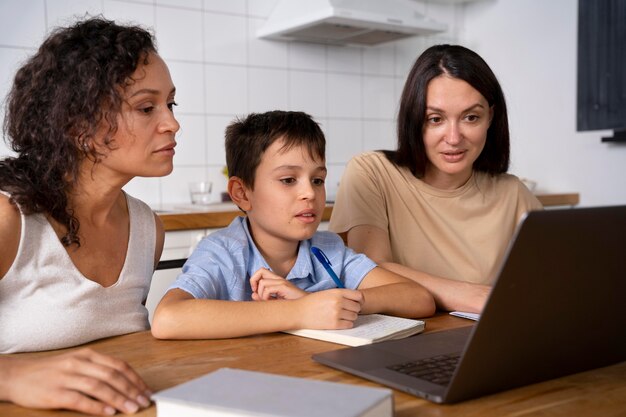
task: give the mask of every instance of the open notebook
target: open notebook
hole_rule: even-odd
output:
[[[353,328],[341,330],[324,330],[304,329],[285,331],[285,333],[351,346],[359,346],[387,340],[400,339],[422,332],[424,329],[424,322],[420,320],[416,320],[378,314],[370,314],[368,315],[360,315],[355,322]]]

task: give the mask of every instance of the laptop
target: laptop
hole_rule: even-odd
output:
[[[497,279],[478,322],[474,325],[363,346],[332,351],[313,355],[313,359],[320,363],[438,403],[453,403],[529,384],[620,362],[626,359],[626,206],[555,209],[529,212],[518,226],[500,267]]]

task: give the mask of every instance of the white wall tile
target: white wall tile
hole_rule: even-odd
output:
[[[203,48],[201,40],[203,35],[202,28],[203,20],[202,22],[203,15],[202,11],[172,8],[173,7],[156,7],[156,34],[159,53],[166,59],[175,59],[195,61],[203,61]],[[184,30],[180,29],[184,26]]]
[[[247,72],[246,67],[207,64],[205,69],[206,91],[206,110],[208,114],[222,115],[243,114],[248,111],[247,98],[248,91]]]
[[[250,112],[263,112],[273,110],[284,110],[288,109],[288,74],[286,70],[282,70],[258,68],[249,68],[249,108]]]
[[[394,78],[385,77],[363,76],[363,116],[366,118],[393,118],[396,110],[397,103],[395,99],[395,85]]]
[[[179,166],[192,165],[201,165],[206,164],[207,145],[204,115],[175,115],[181,127],[176,136],[177,146],[175,150],[174,165],[176,170]]]
[[[10,90],[13,84],[13,80],[17,71],[20,67],[35,51],[27,49],[15,49],[3,47],[0,47],[0,127],[4,121],[5,111],[5,101]],[[6,156],[14,156],[15,154],[0,136],[0,158]],[[1,127],[0,132],[2,132]]]
[[[267,17],[269,16],[276,5],[280,0],[248,0],[248,13],[250,16]]]
[[[317,118],[322,118],[327,116],[326,76],[324,73],[299,71],[291,71],[289,83],[289,107],[293,110],[304,111]]]
[[[246,14],[246,0],[204,0],[204,8],[206,11],[219,12],[242,14]]]
[[[394,43],[387,43],[382,45],[369,47],[363,49],[363,74],[382,75],[395,75],[395,47]]]
[[[327,46],[327,60],[328,58],[327,67],[328,71],[344,72],[358,74],[362,72],[362,47],[340,46]]]
[[[165,59],[171,74],[172,80],[176,88],[176,101],[178,105],[174,110],[178,113],[204,114],[205,110],[204,83],[204,65],[200,63],[179,62]]]
[[[197,10],[203,10],[203,0],[155,0],[157,6],[172,6],[176,7],[192,9]]]
[[[345,170],[345,163],[338,164],[327,164],[327,168],[328,172],[325,184],[326,188],[327,201],[334,201],[337,194],[337,191],[340,184],[342,175]]]
[[[0,158],[17,156],[16,155],[8,146],[4,140],[3,140],[1,141],[0,142]],[[0,116],[3,121],[4,117],[4,110],[0,110]]]
[[[427,7],[428,3],[440,1],[448,1],[446,0],[413,0],[412,4],[416,12],[421,13],[419,14],[425,15],[427,11]],[[455,0],[449,0],[452,1],[457,1]],[[462,1],[464,0],[460,0],[458,1]]]
[[[317,44],[296,42],[287,43],[289,48],[289,68],[311,70],[326,71],[326,46]]]
[[[327,138],[328,128],[328,124],[329,122],[327,118],[321,117],[311,116],[314,120],[319,126],[323,133],[325,137],[326,142],[328,142],[328,136]],[[328,148],[326,143],[326,145],[326,152]]]
[[[207,146],[210,151],[207,157],[207,163],[210,165],[224,166],[226,163],[224,146],[225,138],[225,128],[236,118],[233,116],[206,116],[206,129],[207,131],[206,136]]]
[[[406,77],[418,56],[430,45],[423,37],[411,37],[395,42],[396,51],[395,60],[395,67],[396,75]]]
[[[396,77],[394,80],[394,84],[395,106],[396,111],[395,109],[394,117],[397,117],[397,113],[399,109],[403,90],[404,89],[404,85],[406,81],[405,77]]]
[[[264,19],[249,18],[248,21],[249,28],[248,33],[249,38],[248,43],[248,64],[254,66],[261,66],[287,68],[287,43],[285,42],[262,39],[258,39],[256,35],[257,31],[264,23]]]
[[[103,13],[102,0],[46,0],[47,23],[49,28],[61,26],[67,26],[72,24],[78,20],[82,20],[86,17],[91,17]]]
[[[114,0],[104,0],[104,14],[107,19],[115,20],[116,23],[125,24],[134,24],[149,28],[155,28],[155,7],[151,4],[143,4]]]
[[[247,61],[247,23],[245,17],[236,16],[211,13],[204,13],[204,58],[207,62],[244,65]]]
[[[38,47],[43,38],[44,33],[46,32],[44,0],[33,0],[25,2],[15,2],[4,0],[0,2],[0,45],[7,45],[23,47]]]
[[[362,127],[362,122],[359,120],[350,120],[330,119],[326,130],[327,144],[327,163],[338,163],[347,162],[354,154],[359,153],[363,149],[362,144],[362,139],[363,134]]]
[[[28,58],[36,52],[35,50],[25,49],[19,49],[0,47],[0,73],[0,103],[4,104],[5,98],[12,86],[14,78],[18,69],[25,63]]]
[[[327,75],[328,89],[328,112],[329,116],[340,117],[347,117],[360,118],[362,114],[362,98],[361,77],[357,76],[331,73]]]
[[[167,204],[183,204],[187,205],[191,203],[189,191],[189,183],[199,181],[209,181],[213,182],[219,178],[215,174],[215,169],[211,170],[206,167],[192,167],[182,166],[176,168],[169,176],[161,178],[162,200]],[[219,196],[214,186],[212,190],[211,201],[219,201]]]
[[[439,23],[447,24],[447,30],[436,35],[441,36],[452,37],[456,35],[458,29],[456,24],[456,12],[457,6],[453,4],[447,4],[439,2],[429,2],[426,6],[426,10],[424,14],[429,18]]]
[[[389,150],[393,150],[397,148],[397,143],[396,126],[395,121],[366,121],[363,122],[363,151],[386,149]]]
[[[123,188],[128,194],[141,200],[151,206],[158,206],[161,202],[161,178],[154,177],[156,178],[135,177],[127,184]]]

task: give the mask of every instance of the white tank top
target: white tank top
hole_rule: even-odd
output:
[[[154,215],[146,204],[126,194],[130,220],[129,242],[124,265],[116,283],[106,288],[88,279],[76,268],[52,227],[43,214],[21,215],[21,237],[16,258],[8,272],[0,281],[0,353],[50,350],[79,345],[97,339],[149,329],[148,312],[144,305],[148,292],[153,272],[156,236]]]

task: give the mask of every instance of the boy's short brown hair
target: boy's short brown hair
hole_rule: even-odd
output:
[[[237,118],[225,130],[225,146],[228,175],[241,178],[245,185],[253,189],[256,171],[261,161],[262,154],[276,141],[280,139],[284,140],[283,150],[287,150],[295,146],[303,146],[307,148],[310,156],[315,159],[325,160],[325,137],[317,122],[309,115],[303,112],[281,111],[276,110],[263,113],[252,113],[244,118]]]

